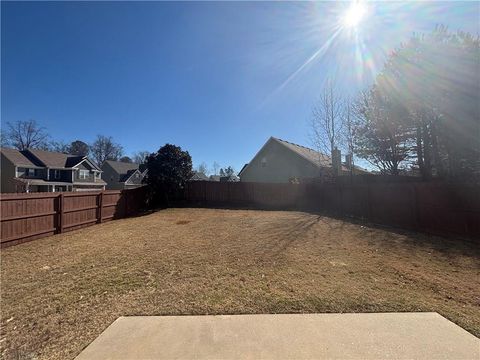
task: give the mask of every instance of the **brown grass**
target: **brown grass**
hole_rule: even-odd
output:
[[[470,242],[408,233],[402,234],[389,230],[363,226],[308,213],[271,211],[195,209],[168,209],[145,216],[115,221],[19,245],[2,251],[1,288],[1,350],[4,358],[43,358],[64,359],[73,358],[119,316],[130,315],[274,313],[321,312],[436,311],[478,336],[480,332],[480,267],[478,247]]]

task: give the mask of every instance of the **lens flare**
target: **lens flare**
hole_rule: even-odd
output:
[[[351,28],[357,27],[365,17],[367,11],[365,6],[362,2],[356,1],[351,4],[344,15],[342,21],[344,27]]]

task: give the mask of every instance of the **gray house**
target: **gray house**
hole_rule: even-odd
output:
[[[142,182],[148,170],[141,168],[140,164],[107,160],[102,166],[103,175],[102,176],[107,184],[106,188],[110,190],[115,190],[130,189],[145,186]]]
[[[264,145],[249,163],[244,166],[238,175],[241,182],[254,182],[287,183],[303,179],[311,179],[331,176],[333,174],[332,161],[330,157],[312,149],[273,137],[271,137]],[[347,166],[339,164],[340,173],[348,173],[349,169]],[[362,170],[355,168],[356,173]]]
[[[101,178],[101,169],[85,156],[79,156],[41,150],[35,149],[29,149],[21,151],[14,149],[1,148],[1,193],[26,192],[47,192],[78,191],[105,190],[105,183]]]
[[[188,181],[209,181],[209,177],[206,175],[197,171],[194,171],[193,174]]]

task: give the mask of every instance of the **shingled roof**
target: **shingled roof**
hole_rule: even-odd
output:
[[[330,157],[326,155],[307,147],[289,142],[278,138],[272,137],[275,140],[281,143],[293,151],[297,153],[311,162],[319,166],[331,166],[332,162]]]
[[[35,149],[27,149],[32,154],[39,160],[47,167],[52,168],[70,168],[76,165],[85,158],[82,156],[72,155],[56,152],[47,151],[43,150]]]
[[[5,148],[1,148],[0,151],[2,154],[16,166],[39,167],[43,167],[43,164],[42,164],[37,160],[28,156],[28,153],[24,151],[23,152],[16,149]]]
[[[66,169],[71,168],[83,161],[86,157],[42,150],[36,149],[29,149],[20,151],[16,149],[12,149],[2,148],[1,151],[9,160],[17,166],[25,166],[44,167],[62,169]],[[97,166],[90,162],[94,166],[99,170]]]
[[[139,164],[133,163],[120,162],[118,161],[107,160],[106,162],[119,176],[119,181],[122,182],[126,181],[133,173],[134,172],[139,169]]]

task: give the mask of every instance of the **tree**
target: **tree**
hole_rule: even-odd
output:
[[[218,173],[218,171],[220,167],[219,163],[216,161],[214,161],[212,166],[214,174],[212,175],[217,175]]]
[[[58,152],[66,154],[69,154],[70,149],[69,145],[66,144],[62,141],[51,141],[49,145],[48,146],[48,150],[51,151]]]
[[[354,154],[355,156],[355,151],[356,129],[357,125],[356,118],[357,110],[354,103],[350,99],[346,99],[345,103],[342,123],[343,121],[342,142],[344,143],[347,154],[350,158],[350,160],[348,164],[351,175],[353,175],[355,163]]]
[[[132,163],[132,159],[130,157],[126,156],[122,156],[119,160],[121,162],[128,163]]]
[[[196,171],[199,173],[204,174],[202,175],[207,175],[209,171],[208,170],[207,164],[204,162],[203,162],[199,165],[198,166]]]
[[[46,132],[45,128],[38,125],[35,120],[29,120],[27,121],[18,121],[14,123],[7,122],[7,130],[5,133],[5,139],[7,144],[19,150],[24,150],[28,148],[39,148],[43,149],[48,148],[49,135]]]
[[[155,153],[149,155],[146,163],[148,171],[147,180],[150,192],[150,201],[152,205],[158,205],[162,204],[168,206],[172,199],[180,195],[184,188],[186,182],[193,175],[192,170],[192,161],[188,151],[183,151],[180,147],[170,144],[166,144]]]
[[[234,170],[231,166],[228,166],[228,167],[224,169],[222,167],[220,170],[220,176],[223,177],[229,177],[233,175],[234,175],[235,171]]]
[[[325,84],[323,90],[317,103],[313,108],[310,126],[310,137],[315,147],[321,152],[328,155],[332,154],[333,150],[341,147],[344,112],[344,100],[337,90],[335,84],[332,80],[328,79]]]
[[[450,33],[445,26],[439,26],[429,35],[415,35],[391,54],[387,60],[382,74],[386,84],[385,91],[404,105],[409,110],[410,125],[414,131],[415,145],[412,149],[413,158],[423,177],[427,179],[433,176],[445,176],[467,178],[480,174],[480,94],[480,39],[464,32]]]
[[[376,84],[371,90],[363,93],[357,104],[359,120],[355,128],[355,150],[359,157],[363,158],[376,167],[384,174],[398,175],[401,168],[405,167],[408,160],[411,154],[411,145],[412,137],[408,125],[405,121],[407,113],[401,104],[387,95]]]
[[[123,150],[122,146],[114,142],[112,137],[107,137],[99,134],[94,142],[90,147],[90,150],[94,161],[101,167],[106,160],[112,160],[117,161],[122,155]]]
[[[145,163],[146,159],[150,154],[150,152],[146,151],[139,151],[134,153],[133,154],[132,159],[134,163],[138,164],[142,164]]]
[[[69,149],[69,153],[74,155],[81,156],[88,156],[90,149],[88,145],[84,142],[79,140],[74,140],[76,141],[71,142]]]

